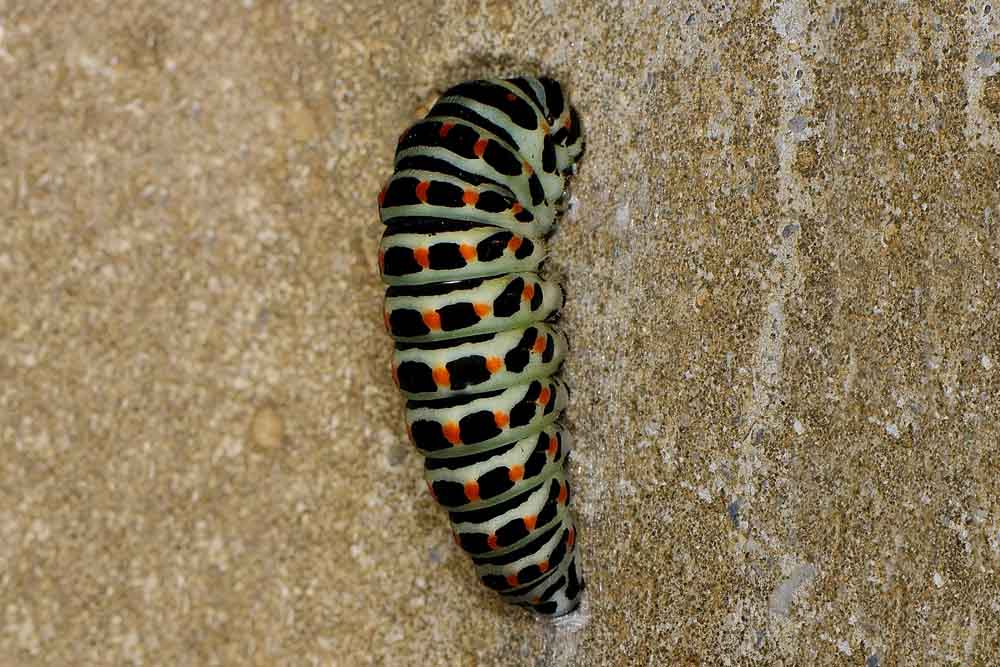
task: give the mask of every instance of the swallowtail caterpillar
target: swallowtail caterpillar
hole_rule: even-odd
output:
[[[378,197],[380,217],[385,226],[378,257],[380,274],[387,285],[384,306],[385,326],[395,341],[392,376],[406,399],[407,432],[425,460],[425,478],[431,494],[448,512],[456,542],[470,555],[481,581],[511,602],[547,616],[558,616],[576,609],[583,587],[576,560],[576,533],[568,505],[570,494],[565,472],[571,438],[558,421],[570,394],[557,374],[568,347],[564,336],[551,322],[564,300],[562,288],[537,273],[546,255],[545,239],[552,229],[563,198],[565,179],[584,150],[579,120],[554,79],[526,77],[469,81],[446,90],[424,117],[402,133],[396,149],[393,174]]]

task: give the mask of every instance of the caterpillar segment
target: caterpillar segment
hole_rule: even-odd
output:
[[[562,332],[547,323],[536,322],[529,326],[502,331],[434,344],[398,343],[393,358],[393,374],[399,388],[407,399],[424,400],[464,393],[493,391],[554,374],[559,369],[567,351],[568,344]]]
[[[570,490],[564,473],[572,442],[559,420],[569,400],[569,391],[557,374],[568,350],[566,338],[552,322],[565,299],[560,286],[538,275],[546,254],[545,240],[561,210],[566,178],[584,149],[579,120],[554,79],[524,77],[470,81],[446,90],[425,117],[400,135],[392,175],[378,197],[379,213],[385,229],[378,251],[378,270],[386,286],[384,324],[395,342],[392,377],[407,401],[405,414],[408,436],[423,456],[428,491],[448,513],[456,543],[469,554],[480,580],[507,601],[546,616],[560,616],[576,609],[584,586],[576,560],[576,531],[569,508]]]

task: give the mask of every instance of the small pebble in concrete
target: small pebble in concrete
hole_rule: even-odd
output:
[[[272,404],[266,404],[259,407],[251,422],[251,437],[254,444],[266,449],[277,449],[283,441],[285,428],[283,418]]]

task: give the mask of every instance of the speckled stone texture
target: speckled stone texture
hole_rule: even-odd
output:
[[[986,665],[1000,662],[1000,348],[1000,7],[987,0],[956,2],[713,1],[615,2],[148,0],[0,1],[0,666],[79,665]],[[395,138],[439,90],[466,77],[544,71],[568,84],[589,141],[548,265],[570,294],[562,319],[574,347],[564,373],[574,390],[569,420],[578,440],[572,467],[588,592],[582,612],[558,624],[540,624],[479,586],[421,481],[420,459],[407,443],[381,320],[375,194],[390,171]]]

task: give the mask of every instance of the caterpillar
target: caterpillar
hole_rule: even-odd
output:
[[[395,342],[392,377],[406,400],[406,428],[411,441],[424,456],[424,477],[431,495],[448,513],[455,541],[471,558],[481,582],[508,601],[545,616],[559,616],[576,609],[584,586],[576,561],[576,531],[568,506],[570,492],[564,469],[572,441],[559,421],[570,393],[557,374],[567,350],[567,338],[551,323],[565,299],[561,287],[537,273],[546,255],[545,240],[562,205],[565,179],[584,150],[579,118],[566,100],[560,85],[550,78],[517,78],[468,81],[446,90],[426,115],[401,134],[395,151],[394,172],[377,198],[380,218],[385,227],[378,254],[379,273],[386,286],[383,322]]]

